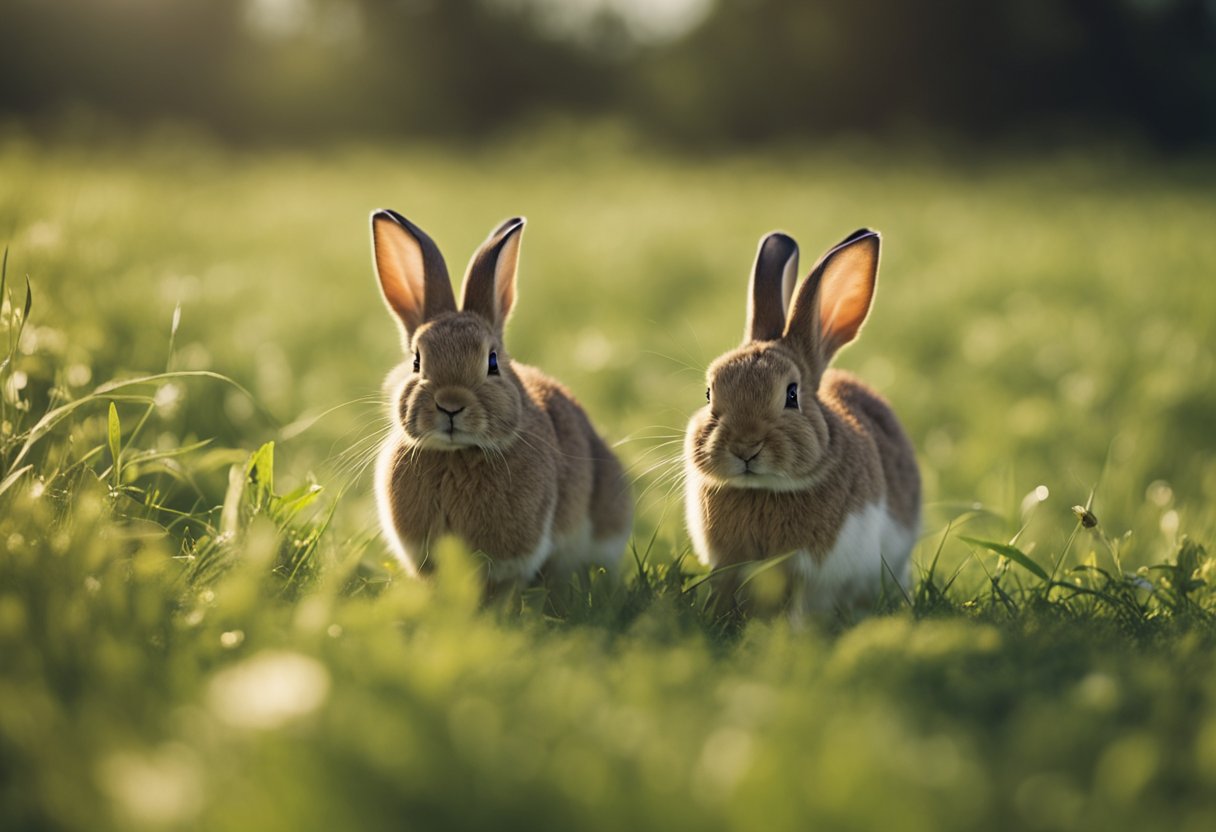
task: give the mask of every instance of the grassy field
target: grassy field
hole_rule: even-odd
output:
[[[8,246],[0,353],[0,825],[6,829],[646,828],[651,829],[1216,829],[1216,560],[1206,555],[1216,537],[1215,168],[1107,155],[1005,160],[888,153],[876,148],[681,161],[580,135],[478,151],[353,146],[320,153],[219,150],[192,138],[166,134],[95,144],[0,139],[0,245]],[[774,227],[797,236],[807,265],[825,247],[862,224],[883,230],[885,247],[875,311],[860,340],[840,357],[890,397],[919,449],[928,495],[915,595],[866,618],[793,628],[783,619],[727,627],[707,614],[708,587],[685,555],[674,440],[703,398],[705,365],[741,337],[747,273],[758,237]],[[482,610],[468,556],[450,550],[433,585],[403,579],[377,536],[366,467],[385,419],[379,387],[400,349],[370,272],[367,214],[374,207],[396,207],[437,239],[455,273],[500,218],[527,214],[517,313],[507,334],[516,358],[548,368],[575,391],[634,472],[639,507],[632,565],[621,585],[596,575]],[[1015,545],[1004,557],[963,537]],[[1071,507],[1088,504],[1098,525],[1085,527]]]

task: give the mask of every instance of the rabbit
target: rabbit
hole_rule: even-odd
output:
[[[910,554],[920,529],[921,483],[914,448],[888,403],[853,375],[828,367],[836,352],[855,338],[872,304],[879,262],[880,234],[861,228],[828,251],[794,293],[799,248],[789,236],[775,231],[761,240],[751,277],[744,343],[716,360],[708,370],[707,404],[693,415],[685,432],[686,522],[696,555],[705,566],[716,568],[786,556],[780,565],[787,578],[787,599],[795,614],[852,610],[877,600],[886,582],[908,590]],[[741,581],[738,568],[718,573],[719,602],[738,612],[746,599],[733,599]]]
[[[513,361],[504,346],[504,327],[516,301],[516,274],[525,219],[512,217],[497,227],[472,257],[463,284],[461,306],[457,309],[444,258],[430,237],[404,217],[390,210],[376,210],[371,217],[374,265],[384,300],[400,326],[407,360],[389,376],[391,432],[380,450],[375,475],[375,492],[384,535],[406,571],[413,577],[431,571],[430,551],[439,538],[450,534],[487,558],[489,586],[534,580],[542,568],[562,574],[593,563],[612,568],[622,555],[632,524],[632,501],[622,466],[568,390],[536,369]]]

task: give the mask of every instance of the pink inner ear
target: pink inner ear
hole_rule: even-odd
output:
[[[394,310],[406,317],[411,317],[415,311],[421,307],[421,300],[407,279],[403,279],[402,265],[400,259],[391,254],[386,254],[377,257],[382,286],[387,300]]]
[[[375,227],[375,257],[378,275],[386,301],[408,328],[416,328],[422,316],[424,263],[421,250],[415,241],[389,221],[377,220]]]
[[[515,295],[514,281],[509,279],[503,280],[498,288],[498,301],[499,317],[504,321],[509,315],[514,303]]]
[[[516,276],[522,234],[517,230],[504,245],[496,264],[495,273],[495,287],[497,298],[497,318],[500,325],[505,322],[510,313],[515,301]]]
[[[820,310],[821,336],[825,356],[829,357],[840,348],[855,338],[868,313],[874,292],[877,267],[875,246],[865,243],[852,245],[835,255],[821,281]]]

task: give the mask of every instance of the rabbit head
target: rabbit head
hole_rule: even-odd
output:
[[[371,220],[375,267],[384,300],[400,324],[407,359],[391,376],[395,414],[408,441],[433,450],[503,447],[516,437],[522,416],[524,393],[503,343],[503,329],[515,301],[515,282],[524,218],[511,218],[497,227],[472,257],[463,283],[461,306],[457,308],[444,258],[429,236],[395,211],[374,211]]]
[[[868,312],[875,288],[879,255],[879,234],[862,228],[826,253],[794,294],[799,249],[790,237],[776,232],[761,240],[751,279],[744,344],[713,362],[708,373],[707,404],[693,416],[687,436],[687,452],[692,465],[712,483],[774,491],[797,491],[813,486],[829,438],[828,423],[817,395],[821,378],[835,353],[856,336]]]

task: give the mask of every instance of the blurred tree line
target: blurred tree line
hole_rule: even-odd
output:
[[[197,122],[232,140],[308,140],[351,135],[480,138],[544,115],[621,117],[644,133],[678,143],[706,146],[854,134],[891,135],[912,131],[989,141],[1060,133],[1126,135],[1167,147],[1216,144],[1216,0],[716,0],[697,24],[677,36],[656,42],[638,38],[624,11],[606,2],[577,32],[552,26],[557,0],[0,0],[0,117],[39,122],[84,109],[135,123],[169,118]]]

